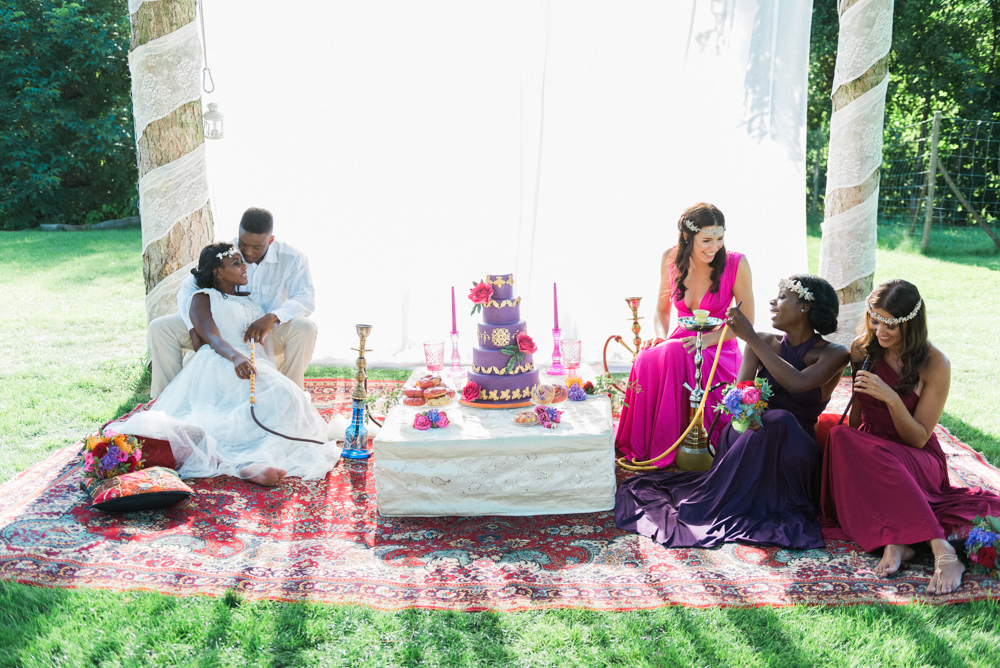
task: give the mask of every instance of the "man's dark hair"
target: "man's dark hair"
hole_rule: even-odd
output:
[[[273,216],[270,211],[257,207],[251,207],[246,210],[243,215],[240,224],[240,228],[248,232],[255,234],[266,234],[271,235],[273,231]]]

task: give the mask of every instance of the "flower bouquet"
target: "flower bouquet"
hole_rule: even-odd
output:
[[[413,427],[418,430],[426,430],[434,428],[446,428],[449,424],[448,417],[444,411],[439,411],[434,409],[415,414]]]
[[[715,406],[714,411],[727,413],[732,416],[731,424],[738,433],[742,433],[748,428],[755,424],[759,425],[761,416],[768,406],[768,401],[773,392],[767,380],[758,377],[751,381],[745,381],[735,384],[728,384],[723,391],[723,401]]]
[[[84,468],[83,475],[96,481],[110,478],[138,470],[143,467],[141,445],[134,436],[119,434],[109,436],[101,432],[89,437],[86,441],[83,454],[84,458]]]
[[[973,568],[984,572],[993,579],[1000,579],[998,572],[997,551],[1000,547],[1000,518],[992,516],[981,517],[977,516],[973,521],[973,525],[965,544],[969,560],[973,564]]]

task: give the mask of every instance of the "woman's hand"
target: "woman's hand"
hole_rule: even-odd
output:
[[[855,391],[860,392],[888,404],[890,401],[898,396],[897,392],[890,387],[875,373],[868,371],[859,371],[855,377],[853,385]]]
[[[741,339],[746,340],[750,335],[754,333],[753,326],[743,313],[736,306],[732,306],[727,309],[725,323],[731,332]]]
[[[689,337],[685,337],[678,339],[682,344],[685,350],[689,354],[694,354],[696,348],[697,336],[691,336]],[[703,347],[709,347],[707,344]],[[703,339],[704,342],[704,336]]]
[[[248,358],[241,354],[237,353],[233,359],[234,369],[238,378],[245,379],[249,379],[251,375],[256,373],[256,370]]]
[[[650,339],[643,342],[640,346],[640,350],[646,350],[660,344],[664,342],[665,340],[661,338],[654,339]]]

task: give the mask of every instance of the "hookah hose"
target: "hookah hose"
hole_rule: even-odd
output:
[[[258,426],[267,432],[288,440],[299,441],[325,445],[324,442],[312,439],[293,437],[282,434],[267,427],[261,423],[255,414],[255,372],[250,375],[250,409],[251,417]],[[252,366],[255,366],[255,342],[251,338],[250,345],[250,349],[251,355],[250,359]]]
[[[855,398],[856,393],[852,388],[852,394],[838,423],[838,425],[842,425],[848,414]],[[871,354],[868,354],[865,358],[859,371],[867,371],[871,360]]]
[[[650,460],[625,462],[625,456],[617,460],[617,464],[625,470],[634,471],[645,471],[658,470],[653,464],[662,459],[675,450],[684,440],[695,425],[699,424],[703,417],[704,409],[709,393],[705,391],[695,414],[692,418],[687,428],[671,446],[658,456]],[[717,346],[714,360],[708,377],[705,383],[705,387],[710,387],[721,356],[721,348],[725,340],[725,336],[728,330],[728,324],[723,329]]]

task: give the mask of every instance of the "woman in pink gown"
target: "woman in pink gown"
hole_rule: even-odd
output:
[[[1000,497],[977,488],[956,488],[949,484],[946,458],[933,431],[944,409],[950,384],[950,365],[943,353],[928,340],[924,305],[916,287],[901,279],[881,283],[868,298],[864,329],[852,344],[852,368],[861,368],[854,377],[855,400],[848,425],[834,427],[830,432],[823,462],[820,519],[824,537],[853,540],[866,552],[884,548],[874,572],[883,577],[893,574],[916,553],[912,545],[928,541],[935,558],[935,569],[926,591],[932,594],[950,593],[960,586],[964,567],[947,537],[967,533],[976,515],[1000,515]]]
[[[694,309],[707,309],[712,317],[725,319],[728,306],[742,301],[741,310],[752,324],[754,317],[751,270],[743,254],[726,251],[724,244],[725,220],[721,211],[712,204],[699,203],[686,210],[678,221],[678,244],[663,254],[655,324],[658,335],[669,330],[671,307],[676,308],[678,317],[691,317]],[[622,455],[635,461],[647,461],[664,453],[681,435],[689,423],[690,391],[683,386],[694,387],[694,333],[677,326],[665,341],[641,352],[633,364],[615,445]],[[734,334],[727,333],[713,383],[734,381],[740,366],[741,356]],[[702,384],[706,384],[721,333],[721,329],[703,335],[703,355]],[[722,399],[720,389],[711,393],[706,403],[705,420],[707,429],[715,413],[709,409]],[[676,450],[654,463],[660,467],[669,466],[675,459]]]

